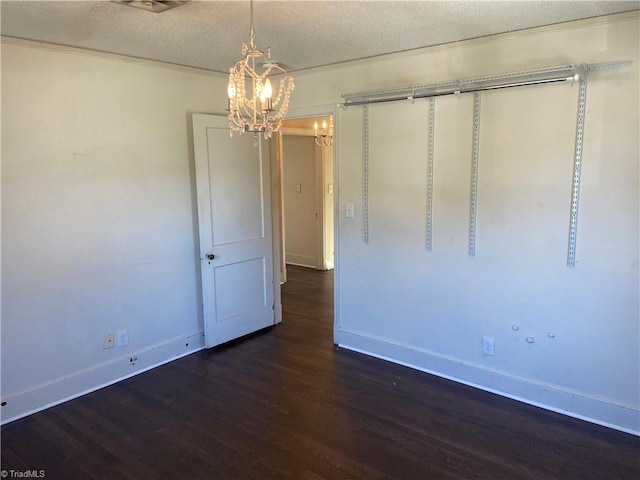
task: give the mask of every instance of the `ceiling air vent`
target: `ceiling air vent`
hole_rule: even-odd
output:
[[[187,1],[144,0],[111,0],[115,3],[140,9],[152,12],[159,13],[175,8],[187,3]]]

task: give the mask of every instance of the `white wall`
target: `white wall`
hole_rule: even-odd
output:
[[[483,95],[478,252],[473,259],[466,255],[471,123],[469,98],[437,100],[433,252],[423,250],[425,102],[372,108],[371,242],[361,240],[361,110],[340,111],[336,121],[339,140],[337,159],[338,248],[336,341],[344,345],[621,429],[639,432],[638,175],[638,13],[488,38],[298,73],[291,109],[324,111],[346,92],[418,84],[560,64],[634,59],[633,68],[596,74],[589,82],[583,178],[576,268],[565,267],[570,180],[577,94],[575,85],[552,86]],[[226,78],[152,63],[2,41],[2,378],[3,422],[199,348],[202,344],[189,112],[224,112]],[[102,350],[103,333],[129,328],[130,345],[121,349]],[[484,357],[479,353],[482,334],[496,338],[496,357]],[[344,219],[345,202],[356,203],[356,219]],[[531,346],[523,340],[528,334],[537,338]]]
[[[226,79],[220,75],[144,61],[3,39],[2,48],[2,396],[2,421],[7,420],[201,348],[203,331],[198,273],[197,233],[190,123],[190,112],[224,112]],[[103,350],[103,335],[128,328],[129,346]],[[136,355],[135,366],[128,360]]]
[[[318,255],[318,227],[315,215],[318,211],[317,201],[316,170],[314,161],[315,155],[315,146],[314,137],[290,135],[283,135],[283,185],[284,201],[285,243],[286,263],[316,268],[319,264]],[[300,191],[296,190],[300,185]]]
[[[427,101],[371,106],[370,213],[370,243],[362,241],[362,108],[337,111],[339,145],[337,163],[339,229],[336,302],[336,340],[339,344],[532,403],[628,431],[639,432],[639,193],[638,12],[494,37],[298,73],[293,108],[308,110],[339,102],[341,93],[422,84],[571,63],[592,63],[633,59],[633,67],[594,74],[589,79],[576,267],[566,267],[567,242],[577,104],[577,83],[483,93],[480,150],[478,236],[476,257],[467,256],[473,97],[437,99],[434,180],[434,246],[432,252],[425,251],[426,155]],[[484,335],[496,338],[495,357],[481,354],[481,340]],[[346,219],[344,213],[347,201],[356,205],[356,219]],[[527,335],[535,338],[533,345],[526,342]]]

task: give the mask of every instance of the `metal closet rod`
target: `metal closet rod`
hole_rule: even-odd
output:
[[[566,65],[512,73],[463,80],[446,84],[440,84],[409,87],[387,91],[378,91],[344,94],[345,102],[338,104],[339,107],[343,107],[402,101],[412,101],[416,99],[485,91],[510,88],[524,86],[572,81],[578,81],[589,72],[593,71],[614,69],[633,65],[633,60],[623,60],[598,64]],[[392,96],[399,92],[408,92],[401,95]],[[349,100],[349,98],[359,98],[362,100]],[[496,83],[504,80],[506,83]],[[513,81],[518,78],[522,79],[519,81]],[[464,89],[461,85],[468,85]],[[414,93],[419,90],[422,93]],[[531,78],[536,76],[541,78]]]
[[[339,106],[344,107],[373,104],[403,101],[442,96],[452,95],[510,88],[524,86],[572,81],[577,81],[579,78],[578,73],[570,76],[564,76],[546,79],[535,80],[515,82],[503,84],[462,88],[456,88],[452,87],[446,90],[423,93],[412,95],[406,95],[395,97],[362,100],[356,101],[350,101],[339,104]]]

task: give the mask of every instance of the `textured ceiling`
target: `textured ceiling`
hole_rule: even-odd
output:
[[[274,59],[280,61],[292,71],[516,30],[639,9],[639,1],[431,1],[329,1],[317,0],[295,1],[255,1],[254,20],[259,48],[271,47]],[[249,21],[249,1],[192,1],[175,9],[158,14],[106,1],[25,1],[3,0],[1,4],[1,35],[137,57],[224,72],[241,57],[241,43],[248,41]]]

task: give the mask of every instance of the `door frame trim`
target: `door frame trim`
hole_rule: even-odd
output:
[[[333,151],[333,204],[334,216],[333,220],[334,234],[334,343],[336,343],[336,334],[339,324],[339,285],[340,281],[339,240],[340,236],[339,225],[339,202],[338,161],[339,139],[337,134],[339,130],[338,115],[339,106],[335,104],[325,104],[308,107],[294,107],[289,109],[286,120],[323,116],[333,116],[334,126]],[[272,185],[274,189],[272,193],[272,218],[273,226],[272,230],[274,249],[274,286],[276,286],[278,303],[281,297],[280,286],[283,280],[282,267],[282,260],[284,252],[280,253],[280,246],[284,244],[284,238],[282,212],[283,197],[282,184],[283,177],[282,152],[282,133],[280,129],[277,140],[272,143],[271,152],[280,154],[272,164]],[[275,265],[276,260],[275,255],[276,249],[278,253],[278,269]],[[280,313],[280,322],[282,318]]]

